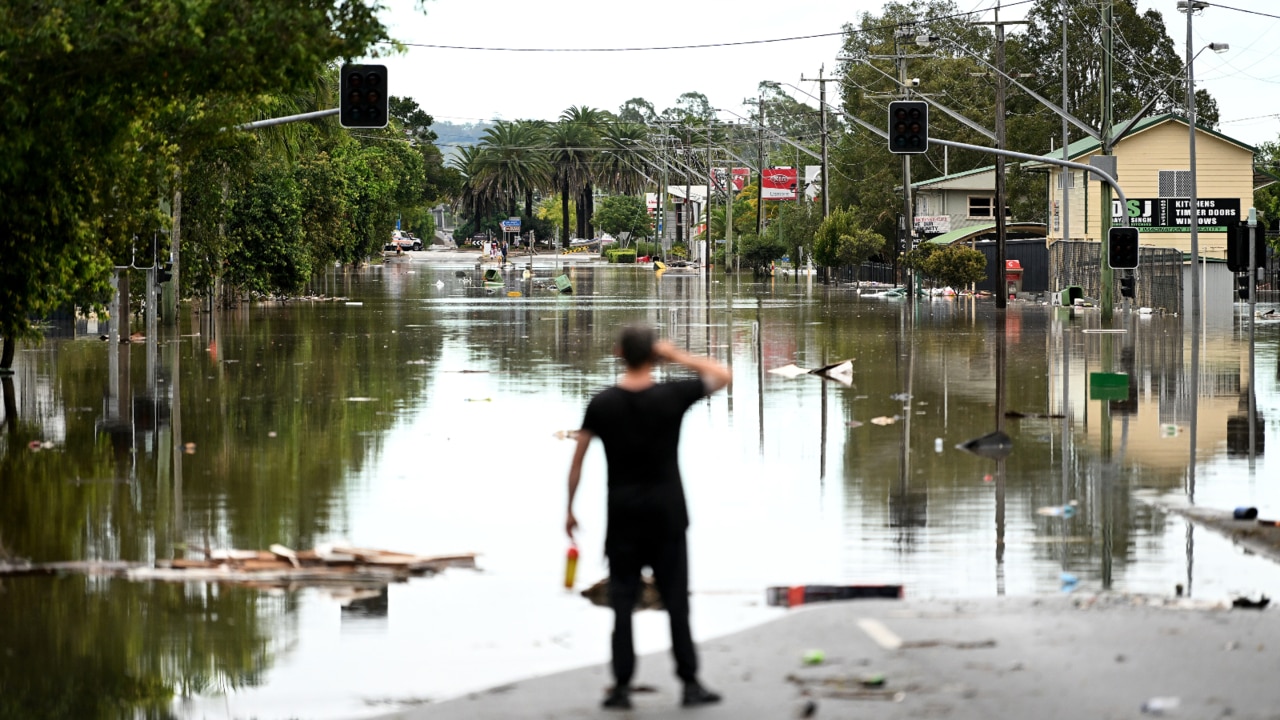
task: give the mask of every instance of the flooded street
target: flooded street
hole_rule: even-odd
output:
[[[1244,320],[1203,329],[1198,348],[1182,317],[1117,313],[1115,327],[1101,328],[1098,314],[1015,301],[1001,318],[991,301],[879,299],[804,278],[751,279],[587,265],[568,267],[575,293],[563,296],[544,286],[557,271],[541,266],[532,282],[510,270],[505,287],[484,289],[468,265],[407,262],[329,275],[320,290],[338,300],[249,305],[215,315],[195,313],[146,342],[111,344],[86,325],[19,352],[13,377],[4,379],[4,443],[0,453],[0,553],[38,562],[202,557],[204,548],[308,548],[331,541],[419,554],[479,553],[476,570],[455,568],[355,600],[344,588],[265,590],[233,585],[144,583],[75,574],[0,579],[0,717],[114,717],[136,711],[182,718],[344,718],[368,716],[607,659],[612,612],[563,589],[565,476],[587,399],[619,376],[611,346],[621,325],[646,321],[689,352],[711,354],[732,366],[733,386],[694,406],[685,418],[681,460],[691,520],[689,533],[694,633],[702,641],[784,614],[764,601],[770,585],[900,583],[909,598],[1032,596],[1082,589],[1171,594],[1178,583],[1196,599],[1280,590],[1280,568],[1138,499],[1142,496],[1181,498],[1210,507],[1257,506],[1263,517],[1280,517],[1279,474],[1267,451],[1280,441],[1280,322],[1257,325],[1255,461],[1248,456],[1249,342]],[[604,453],[597,442],[588,454],[579,496],[580,589],[604,577]],[[667,647],[666,616],[641,612],[635,621],[639,653]],[[852,359],[851,383],[768,372],[789,364],[812,368]],[[1000,428],[1012,439],[1012,453],[998,461],[956,447]],[[1096,399],[1099,372],[1127,372],[1128,388],[1111,400]]]

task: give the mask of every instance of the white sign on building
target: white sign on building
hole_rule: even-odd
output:
[[[914,227],[918,233],[939,235],[950,232],[951,228],[951,217],[947,215],[940,216],[914,216]]]

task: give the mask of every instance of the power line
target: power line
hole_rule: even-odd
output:
[[[1280,19],[1280,15],[1272,14],[1259,11],[1223,5],[1216,3],[1207,2],[1204,4],[1214,7],[1266,17]]]
[[[765,44],[841,36],[879,31],[918,25],[922,22],[932,22],[972,15],[975,12],[959,12],[953,14],[927,18],[923,20],[888,24],[868,28],[843,30],[836,32],[768,39],[671,46],[604,48],[526,48],[504,47],[466,46],[404,42],[397,43],[409,47],[454,50],[497,52],[577,53],[666,51],[716,48]],[[1020,0],[1003,6],[1008,7],[1029,4],[1036,0]],[[381,44],[398,44],[393,42],[385,42]]]

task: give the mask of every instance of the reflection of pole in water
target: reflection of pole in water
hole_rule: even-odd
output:
[[[757,298],[757,319],[753,324],[754,352],[757,371],[758,401],[759,449],[762,456],[764,453],[765,421],[763,382],[764,382],[762,325],[760,319],[760,298]]]
[[[1189,502],[1195,503],[1198,430],[1198,407],[1200,363],[1200,324],[1193,319],[1192,325],[1190,383],[1190,417],[1189,428],[1190,440],[1187,489]]]
[[[820,386],[820,393],[821,401],[820,408],[821,418],[820,441],[819,455],[820,459],[820,480],[825,480],[826,460],[826,452],[828,429],[828,387],[828,383],[824,381]]]
[[[182,438],[180,381],[181,377],[181,347],[180,332],[175,331],[175,340],[169,344],[171,353],[171,365],[169,389],[171,393],[170,404],[170,413],[173,501],[173,526],[172,541],[179,543],[183,542],[184,534],[183,511],[183,466],[182,462],[183,444]],[[181,327],[181,321],[179,317],[175,322],[175,327]]]
[[[996,505],[995,509],[996,537],[995,557],[996,563],[997,595],[1005,595],[1003,557],[1005,548],[1006,476],[1006,459],[1002,457],[997,460],[995,483]],[[996,431],[1005,432],[1007,345],[1007,309],[997,308],[996,339]]]
[[[732,373],[733,367],[733,290],[731,282],[726,282],[724,286],[726,307],[725,316],[726,340],[726,365]],[[728,416],[732,420],[733,412],[734,384],[730,383],[725,390]]]

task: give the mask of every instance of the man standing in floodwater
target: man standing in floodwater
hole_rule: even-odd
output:
[[[683,415],[696,401],[729,385],[732,371],[712,358],[688,354],[667,341],[656,340],[653,328],[631,325],[622,331],[616,351],[625,363],[625,374],[617,384],[598,393],[588,405],[569,471],[566,530],[571,539],[577,524],[572,508],[585,454],[592,439],[598,436],[604,444],[608,469],[608,512],[605,548],[610,567],[609,598],[616,617],[612,643],[612,667],[616,685],[603,702],[605,708],[630,709],[630,685],[636,664],[632,635],[632,616],[641,584],[642,567],[652,567],[655,583],[669,617],[676,672],[683,684],[682,705],[687,707],[719,702],[721,696],[704,688],[697,679],[697,656],[690,630],[686,533],[688,517],[678,464],[678,443]],[[692,370],[699,377],[658,383],[652,378],[655,365],[664,361]]]

